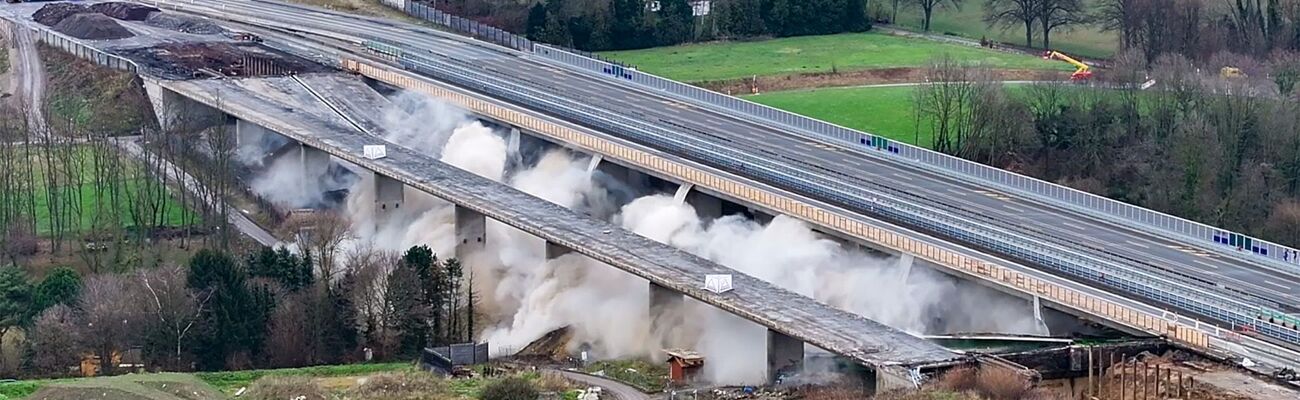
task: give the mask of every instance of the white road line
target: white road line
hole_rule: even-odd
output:
[[[912,181],[915,179],[905,175],[897,173],[893,173],[892,175],[898,178],[900,178],[908,181]]]
[[[950,187],[946,190],[954,194],[962,196],[967,196],[967,193],[958,190]]]
[[[1127,243],[1144,248],[1150,248],[1147,245],[1139,243],[1132,241],[1127,241]]]
[[[1194,262],[1217,270],[1219,267],[1201,260],[1193,260]]]
[[[1067,226],[1076,230],[1083,231],[1087,231],[1087,228],[1068,222],[1061,222],[1062,225]]]
[[[1269,281],[1264,281],[1264,283],[1278,287],[1288,290],[1291,290],[1292,288],[1288,286],[1286,286]]]

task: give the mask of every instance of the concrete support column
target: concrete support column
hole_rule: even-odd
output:
[[[702,219],[710,221],[722,217],[722,200],[699,191],[694,190],[694,184],[686,183],[679,186],[674,198],[679,203],[685,203],[690,205],[695,211],[698,216]]]
[[[769,379],[775,380],[781,372],[795,371],[801,368],[804,360],[804,342],[768,328],[767,353],[767,369]]]
[[[160,127],[164,132],[192,132],[224,123],[225,114],[221,111],[188,98],[162,86],[159,81],[146,78],[142,84],[153,107]]]
[[[899,266],[902,271],[903,277],[903,281],[906,282],[910,277],[912,270],[915,258],[914,254],[907,253],[903,253],[900,257]]]
[[[552,260],[560,257],[567,254],[572,253],[573,250],[567,247],[548,241],[545,244],[545,260]]]
[[[1034,295],[1032,299],[1033,314],[1035,319],[1036,326],[1040,335],[1046,336],[1050,335],[1050,330],[1043,317],[1043,308],[1041,303],[1041,299],[1038,295]]]
[[[300,189],[300,193],[303,193],[305,198],[312,194],[307,192],[319,189],[317,184],[320,176],[325,174],[329,166],[330,157],[329,154],[319,149],[300,144],[299,151],[301,179],[299,181]]]
[[[590,159],[586,171],[588,176],[593,175],[602,164],[603,160],[603,155],[597,154]]]
[[[472,254],[483,249],[486,243],[486,217],[482,214],[465,208],[459,205],[455,205],[454,212],[456,244],[455,256],[463,260]]]
[[[382,225],[389,221],[394,214],[400,209],[401,205],[404,201],[404,187],[403,183],[397,180],[378,173],[374,173],[375,206],[374,213],[374,219],[377,226]]]
[[[680,306],[684,300],[684,296],[680,293],[651,282],[649,284],[649,313],[653,327],[657,325],[663,321],[661,321],[666,311],[674,309]]]

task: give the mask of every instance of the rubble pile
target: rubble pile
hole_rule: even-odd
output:
[[[160,12],[153,12],[148,15],[144,22],[149,25],[154,27],[186,33],[203,35],[220,34],[226,32],[223,28],[207,20],[200,18],[185,16],[168,14]]]
[[[154,7],[139,4],[120,2],[106,2],[92,5],[88,8],[92,12],[97,12],[116,19],[132,21],[143,21],[152,13],[161,11]]]
[[[52,3],[44,6],[38,10],[32,15],[35,21],[44,25],[53,27],[61,22],[66,18],[74,14],[90,12],[87,7],[79,4],[65,3]]]
[[[76,38],[83,39],[100,40],[130,38],[134,35],[115,20],[102,14],[94,13],[79,13],[63,18],[60,22],[53,26],[55,30]]]

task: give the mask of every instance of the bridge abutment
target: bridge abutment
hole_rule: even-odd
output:
[[[153,108],[160,127],[164,132],[192,132],[223,124],[225,120],[225,113],[221,111],[186,97],[164,87],[157,80],[145,79],[143,85]]]
[[[455,256],[463,260],[484,248],[486,244],[486,217],[480,213],[463,207],[459,205],[454,205],[454,226],[456,241]]]
[[[803,365],[804,355],[804,342],[777,331],[768,328],[767,335],[767,371],[769,380],[775,380],[780,374],[800,369]]]

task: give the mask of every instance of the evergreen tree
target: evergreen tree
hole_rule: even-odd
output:
[[[541,36],[546,24],[547,19],[546,8],[542,2],[537,2],[529,9],[529,13],[526,22],[525,35],[528,39],[536,41],[542,41]]]
[[[66,267],[59,267],[52,270],[35,289],[33,299],[33,313],[38,314],[42,311],[56,304],[75,304],[82,285],[80,277],[74,270]]]
[[[418,355],[427,342],[429,334],[428,323],[429,313],[419,273],[407,263],[402,262],[389,275],[385,292],[386,304],[384,322],[387,326],[387,331],[396,336],[395,345],[392,356],[411,357]]]
[[[672,45],[682,43],[692,39],[694,19],[691,6],[686,0],[660,0],[661,8],[659,12],[656,28],[656,39],[658,45]]]
[[[261,348],[265,333],[267,315],[274,304],[274,299],[265,287],[250,287],[247,274],[228,254],[206,249],[197,253],[191,260],[187,286],[197,291],[210,291],[212,296],[204,317],[204,332],[196,337],[196,359],[202,369],[211,370],[223,369],[232,357],[242,354],[246,356]]]
[[[246,261],[250,276],[268,278],[278,283],[285,289],[292,291],[297,291],[311,285],[314,279],[311,257],[305,255],[301,257],[294,254],[285,248],[274,249],[264,246],[249,254]]]
[[[27,324],[34,314],[32,304],[32,288],[24,271],[14,266],[0,267],[0,341],[8,329]]]

